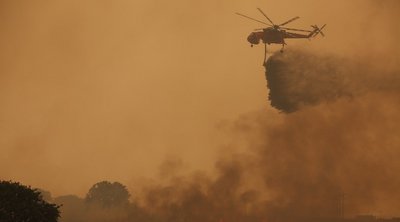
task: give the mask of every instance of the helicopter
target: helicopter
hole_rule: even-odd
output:
[[[285,27],[284,26],[300,18],[297,16],[288,20],[288,21],[282,23],[278,25],[273,22],[260,8],[257,8],[260,13],[269,21],[269,23],[252,18],[246,15],[239,13],[235,13],[238,15],[246,18],[263,24],[270,27],[259,29],[255,29],[256,32],[252,32],[247,38],[247,40],[251,45],[251,46],[259,44],[261,39],[265,46],[265,57],[267,52],[267,44],[282,44],[281,52],[283,52],[284,47],[286,44],[285,39],[295,38],[300,39],[302,38],[307,39],[313,38],[319,34],[325,36],[322,30],[326,25],[325,23],[320,29],[317,25],[310,25],[314,30],[309,30],[289,28]],[[288,31],[293,31],[306,33],[306,34],[291,32]]]

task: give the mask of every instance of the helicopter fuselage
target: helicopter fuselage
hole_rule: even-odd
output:
[[[253,32],[248,36],[247,40],[252,44],[259,44],[261,40],[264,44],[269,44],[273,43],[278,44],[284,44],[284,40],[285,36],[283,32],[280,31],[273,28],[265,28],[267,29],[263,29],[263,31]]]
[[[284,44],[285,33],[284,31],[280,31],[276,29],[272,28],[268,28],[263,30],[263,37],[262,39],[263,43],[271,44],[272,43],[280,44]]]
[[[287,32],[284,30],[280,30],[276,28],[272,27],[268,28],[266,28],[261,31],[253,32],[247,37],[248,42],[255,45],[260,43],[261,40],[264,44],[282,44],[282,45],[286,44],[285,42],[285,38],[308,38],[311,36],[302,34]]]

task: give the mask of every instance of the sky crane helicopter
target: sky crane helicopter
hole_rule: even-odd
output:
[[[260,13],[270,22],[270,24],[266,22],[255,19],[248,16],[240,13],[235,13],[238,15],[246,18],[263,24],[269,26],[269,27],[261,29],[255,29],[256,32],[252,32],[247,38],[247,40],[251,45],[251,46],[259,44],[261,39],[265,46],[265,53],[264,62],[266,57],[267,49],[266,45],[273,44],[282,44],[281,52],[283,52],[284,46],[286,45],[285,38],[305,38],[309,39],[318,35],[319,34],[325,36],[322,30],[326,25],[325,23],[320,29],[317,25],[310,25],[314,30],[307,30],[290,28],[282,27],[300,18],[297,16],[285,22],[278,25],[273,22],[260,8],[257,8]],[[306,34],[297,33],[293,32],[288,32],[290,31],[294,31],[308,33]]]

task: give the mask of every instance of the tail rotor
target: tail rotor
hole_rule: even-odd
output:
[[[318,35],[319,34],[320,34],[324,37],[325,35],[322,31],[322,29],[327,25],[325,24],[320,28],[316,25],[312,25],[310,26],[314,29],[314,33],[312,37],[314,37]]]

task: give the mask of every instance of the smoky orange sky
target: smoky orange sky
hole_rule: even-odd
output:
[[[331,53],[350,58],[356,58],[361,55],[387,55],[388,64],[396,65],[399,60],[399,32],[396,14],[400,8],[397,1],[340,0],[336,1],[305,0],[301,1],[221,0],[185,1],[123,0],[49,1],[1,0],[0,8],[0,179],[13,180],[51,191],[55,195],[75,193],[83,196],[91,185],[102,180],[118,181],[131,187],[144,178],[157,178],[163,162],[167,159],[181,159],[185,171],[199,170],[212,171],[216,160],[227,149],[221,148],[230,141],[230,136],[219,127],[223,123],[233,121],[243,114],[262,109],[268,113],[268,121],[275,122],[285,117],[270,106],[267,100],[268,93],[262,65],[263,47],[250,48],[246,38],[250,31],[263,25],[235,16],[235,11],[262,19],[255,7],[261,7],[273,21],[279,23],[297,15],[302,18],[289,25],[295,28],[308,28],[312,24],[326,24],[325,37],[312,40],[288,40],[288,47],[304,47],[319,53]],[[273,46],[270,50],[279,50],[279,46]]]

